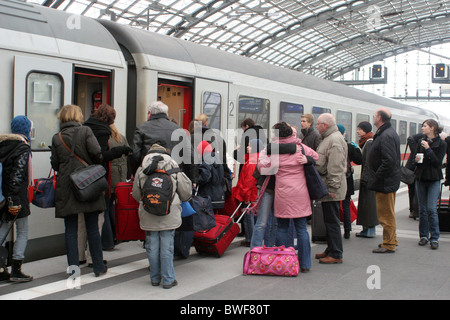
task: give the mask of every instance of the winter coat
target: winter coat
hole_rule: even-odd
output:
[[[422,140],[427,137],[423,135],[422,139],[419,140],[417,144],[415,154],[420,153],[424,153],[423,163],[415,163],[416,165],[415,173],[416,181],[439,181],[443,178],[442,169],[442,165],[443,159],[446,154],[447,144],[438,135],[430,144],[430,148],[426,149],[421,145]]]
[[[316,167],[329,192],[336,194],[336,198],[333,198],[328,195],[321,199],[321,201],[329,202],[330,201],[340,201],[345,199],[347,188],[346,174],[347,170],[347,155],[348,153],[347,144],[343,136],[339,131],[336,125],[334,125],[329,127],[326,131],[321,134],[322,140],[316,151],[319,155],[319,159],[316,163]]]
[[[317,150],[317,148],[321,141],[321,137],[317,129],[313,126],[312,126],[307,129],[301,129],[301,131],[299,134],[299,138],[303,141],[301,142],[314,150]]]
[[[375,192],[367,189],[368,171],[368,155],[374,139],[368,139],[365,143],[362,148],[362,160],[361,167],[360,186],[358,198],[358,212],[356,225],[361,225],[365,227],[371,227],[375,226],[379,224],[377,217],[376,194]]]
[[[153,152],[144,157],[142,164],[136,171],[135,179],[133,184],[132,193],[133,198],[140,203],[139,207],[140,229],[147,231],[154,231],[173,230],[179,228],[182,222],[181,213],[181,203],[189,200],[192,195],[192,181],[182,172],[175,173],[170,175],[173,185],[173,198],[169,214],[165,216],[158,216],[150,213],[145,210],[142,204],[142,189],[148,177],[143,171],[146,168],[151,164],[153,157],[160,155],[165,159],[159,162],[158,166],[158,170],[164,170],[166,171],[178,167],[177,163],[166,153],[164,148],[156,144],[151,147],[150,151],[156,151],[158,152]]]
[[[203,197],[210,196],[212,203],[214,209],[220,209],[224,207],[225,201],[225,196],[224,187],[225,177],[224,166],[221,162],[221,159],[218,159],[215,155],[215,153],[205,153],[203,156],[205,159],[199,167],[199,171],[198,186],[199,184],[198,194]]]
[[[30,215],[30,208],[28,196],[29,174],[28,170],[31,151],[30,145],[26,142],[24,136],[17,134],[2,134],[0,137],[0,161],[3,167],[2,180],[2,192],[6,201],[4,206],[0,212],[0,220],[12,220],[14,217],[8,213],[8,198],[11,198],[14,206],[21,205],[17,218],[22,218]]]
[[[307,188],[304,170],[304,165],[299,163],[297,159],[302,153],[302,151],[297,151],[293,154],[267,155],[265,148],[261,153],[258,163],[258,169],[273,167],[277,170],[275,176],[275,186],[274,213],[277,218],[300,218],[312,215],[309,193]],[[303,144],[302,145],[306,156],[312,157],[316,161],[320,158],[314,150]],[[279,144],[296,143],[297,139],[293,134],[289,137],[279,139]]]
[[[395,192],[399,189],[400,183],[400,140],[398,135],[392,127],[390,123],[385,123],[379,128],[374,136],[372,146],[369,155],[369,164],[368,189],[378,192],[385,193],[390,193]]]
[[[198,171],[194,161],[195,153],[191,141],[184,130],[180,128],[177,124],[169,120],[166,114],[156,114],[151,116],[149,120],[141,124],[135,129],[133,145],[134,169],[138,168],[152,145],[159,142],[166,148],[170,150],[170,153],[174,151],[175,160],[183,171],[193,183],[197,183],[198,175]],[[176,129],[180,130],[174,135],[178,138],[172,142],[172,135]]]
[[[57,173],[57,181],[55,193],[55,214],[57,218],[64,218],[74,214],[96,212],[103,212],[106,208],[105,197],[101,194],[95,201],[89,202],[80,202],[73,193],[70,181],[70,174],[79,168],[85,167],[76,157],[70,157],[70,152],[63,144],[57,133],[52,137],[51,156],[51,164],[53,168]],[[102,164],[103,160],[100,146],[91,129],[76,122],[72,121],[61,124],[61,134],[64,141],[69,148],[72,148],[72,140],[75,130],[78,130],[74,153],[84,160],[88,165],[95,164]]]
[[[232,190],[232,196],[236,199],[241,202],[252,202],[256,200],[258,195],[258,190],[256,185],[257,181],[253,176],[259,157],[259,153],[253,153],[245,155],[246,160],[240,172],[238,181],[236,185]]]

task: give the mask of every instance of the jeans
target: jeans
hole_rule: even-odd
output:
[[[165,230],[161,231],[146,231],[145,247],[150,267],[150,278],[152,283],[161,283],[161,279],[163,285],[171,285],[175,280],[175,276],[173,260],[174,254],[174,242],[175,230]]]
[[[104,215],[104,221],[101,234],[102,244],[103,249],[106,250],[113,249],[115,246],[115,238],[116,238],[115,234],[116,230],[115,223],[115,215],[114,211],[115,209],[114,200],[114,196],[108,195],[110,196],[105,196],[106,208]]]
[[[101,243],[101,239],[98,226],[98,213],[85,213],[84,216],[88,240],[88,244],[93,264],[93,269],[94,273],[99,273],[104,272],[105,268],[103,261],[103,255]],[[70,215],[64,218],[65,228],[65,238],[67,258],[69,266],[79,266],[78,235],[78,214],[73,215]]]
[[[243,222],[242,222],[244,226],[245,236],[246,241],[250,242],[252,238],[255,221],[255,217],[253,213],[248,213],[246,212],[242,214],[246,215],[242,218],[243,220]],[[248,205],[243,204],[244,208]]]
[[[416,187],[418,199],[419,207],[419,230],[420,238],[425,238],[431,242],[437,242],[440,236],[438,215],[437,208],[437,203],[440,193],[440,181],[416,181]]]
[[[16,260],[22,260],[25,258],[24,254],[27,246],[28,238],[28,216],[23,218],[17,218],[15,223],[17,228],[16,233],[16,239],[14,243],[12,259]],[[12,222],[8,222],[2,221],[0,229],[0,239],[3,239],[8,231],[10,226]],[[4,244],[5,246],[6,240]]]
[[[257,220],[253,230],[250,247],[253,248],[258,246],[262,246],[265,234],[266,226],[270,215],[274,216],[273,215],[274,210],[273,205],[274,199],[274,195],[270,193],[265,192],[261,200],[257,215]],[[275,243],[275,234],[272,233],[269,237],[269,244],[265,244],[268,246],[273,246]]]
[[[329,202],[322,202],[324,221],[326,229],[327,247],[325,251],[330,257],[337,259],[343,259],[343,248],[341,232],[340,223],[339,213],[340,207],[340,201],[331,201]]]
[[[311,268],[311,250],[309,234],[306,227],[307,220],[306,216],[302,218],[296,218],[292,219],[294,223],[295,228],[297,235],[298,243],[297,241],[298,249],[298,256],[300,267],[304,269],[308,269]],[[278,226],[278,232],[280,240],[282,244],[286,244],[289,240],[289,225],[290,219],[277,218]]]

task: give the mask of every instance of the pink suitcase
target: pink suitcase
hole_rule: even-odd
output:
[[[294,248],[290,247],[287,248],[283,246],[277,247],[268,247],[265,246],[261,247],[255,247],[245,254],[244,258],[243,271],[244,275],[265,275],[288,276],[297,276],[299,272],[299,264],[298,257]]]

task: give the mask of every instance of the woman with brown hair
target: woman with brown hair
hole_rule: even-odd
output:
[[[107,268],[103,261],[103,256],[100,235],[98,227],[98,214],[106,209],[105,201],[102,195],[93,201],[89,202],[80,202],[72,191],[70,180],[70,174],[80,168],[85,167],[82,162],[71,156],[71,150],[74,143],[74,153],[82,159],[89,165],[102,163],[103,159],[100,146],[92,131],[89,127],[82,125],[83,115],[80,107],[73,105],[67,105],[62,107],[57,116],[60,123],[60,132],[52,137],[51,156],[51,164],[54,170],[57,171],[57,183],[55,193],[55,214],[57,218],[64,218],[65,228],[65,237],[67,256],[69,266],[79,266],[78,241],[78,215],[84,212],[84,220],[86,225],[89,248],[93,262],[93,269],[96,276],[106,273]]]

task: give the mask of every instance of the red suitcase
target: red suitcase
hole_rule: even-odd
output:
[[[140,240],[145,240],[145,232],[140,228],[139,221],[139,213],[138,215],[139,204],[132,196],[132,188],[133,184],[131,183],[119,182],[115,188],[115,201],[116,236],[117,240],[125,241]]]
[[[240,220],[244,215],[244,213],[239,217],[238,221],[234,222],[233,217],[239,209],[239,206],[231,216],[221,215],[215,215],[216,223],[216,227],[211,229],[194,233],[194,238],[193,243],[195,248],[198,253],[205,253],[214,254],[220,258],[240,231],[238,224]],[[245,208],[248,209],[251,204],[250,204]]]

